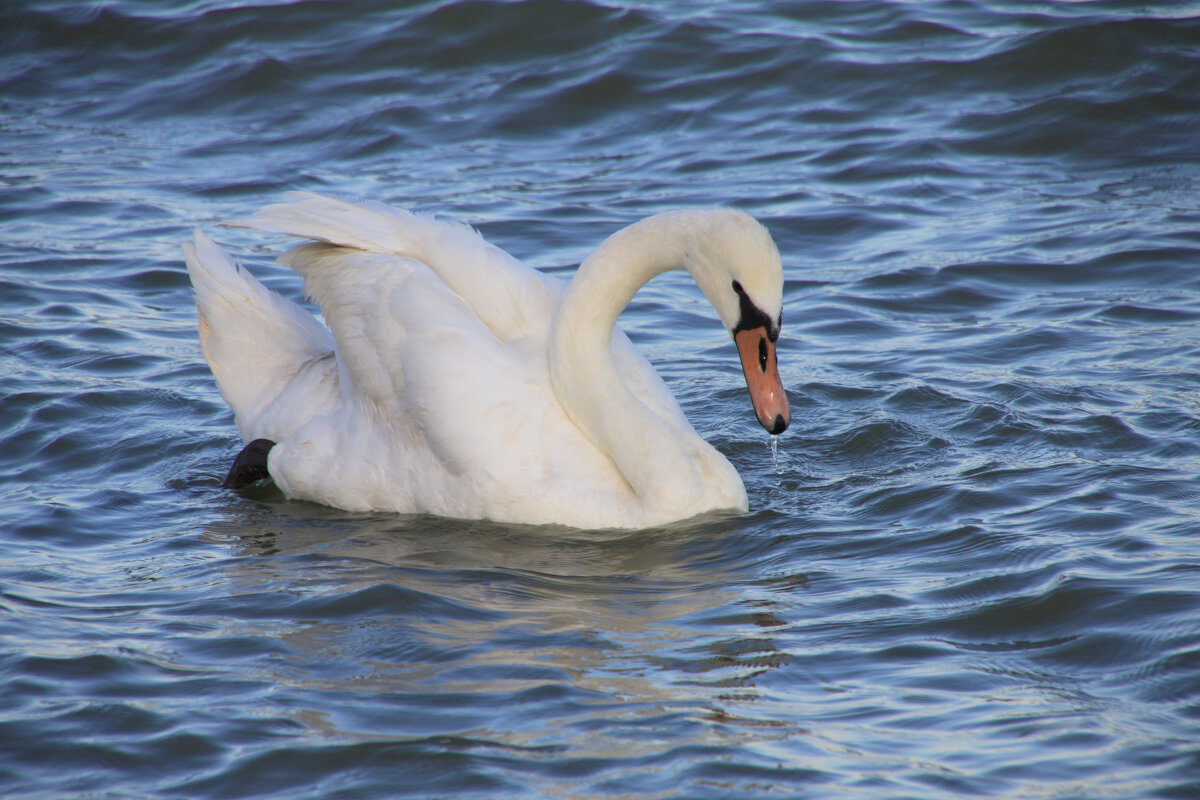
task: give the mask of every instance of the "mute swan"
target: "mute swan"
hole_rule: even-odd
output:
[[[714,510],[746,511],[746,490],[733,465],[694,431],[662,380],[614,323],[637,289],[658,273],[678,267],[688,269],[736,342],[757,419],[771,434],[783,432],[791,418],[777,368],[775,345],[781,324],[782,266],[768,231],[745,213],[726,209],[672,211],[652,216],[613,234],[585,261],[568,284],[524,266],[467,227],[381,206],[296,192],[234,225],[307,238],[279,259],[303,277],[306,292],[320,306],[326,324],[257,281],[200,230],[183,248],[197,303],[202,350],[247,444],[225,484],[235,487],[269,475],[287,496],[357,511],[386,511],[593,528],[633,528],[657,525]]]

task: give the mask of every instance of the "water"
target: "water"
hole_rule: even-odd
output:
[[[1023,3],[1004,0],[603,4],[582,0],[396,3],[16,0],[0,9],[0,763],[0,794],[10,798],[855,797],[1192,798],[1200,792],[1200,2]],[[565,276],[607,233],[653,211],[696,204],[733,203],[761,217],[777,238],[789,272],[779,362],[795,415],[774,459],[750,411],[732,346],[684,275],[656,278],[622,318],[704,435],[731,458],[746,479],[753,512],[631,533],[588,532],[349,513],[285,500],[269,486],[239,498],[217,487],[240,441],[197,349],[194,312],[177,244],[198,224],[238,251],[268,284],[296,297],[294,277],[271,263],[281,240],[217,227],[297,188],[364,196],[464,220],[534,266]]]

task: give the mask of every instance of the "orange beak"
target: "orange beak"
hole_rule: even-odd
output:
[[[779,434],[787,428],[790,422],[790,410],[788,400],[778,372],[775,343],[769,339],[765,326],[738,331],[733,335],[740,357],[749,393],[759,422],[771,434]]]

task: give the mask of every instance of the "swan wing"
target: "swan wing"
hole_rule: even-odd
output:
[[[498,341],[528,340],[535,345],[546,343],[552,319],[566,287],[562,281],[532,269],[485,240],[469,226],[441,221],[370,201],[350,201],[312,193],[291,192],[282,203],[266,206],[249,218],[234,224],[270,232],[283,233],[373,253],[403,255],[422,263],[459,297]],[[652,367],[618,327],[613,336],[613,357],[630,391],[664,420],[682,430],[692,430],[677,401]],[[317,299],[328,322],[338,289],[334,280],[327,287]],[[387,387],[376,371],[373,381],[362,375],[363,384],[384,391]],[[372,287],[369,280],[359,288],[369,297]],[[297,259],[283,259],[293,269]],[[354,362],[366,364],[369,358]]]
[[[500,339],[476,316],[473,309],[422,262],[404,256],[310,243],[295,248],[282,259],[305,278],[305,288],[321,306],[337,344],[337,361],[346,400],[334,419],[314,419],[294,442],[283,445],[272,472],[290,494],[348,508],[387,508],[469,518],[554,521],[589,497],[596,508],[609,508],[628,491],[608,458],[591,444],[565,414],[550,384],[543,336]]]
[[[487,443],[507,427],[493,419],[495,408],[530,409],[529,389],[546,359],[528,351],[536,346],[527,339],[500,340],[478,317],[472,308],[421,261],[402,255],[372,252],[309,242],[292,249],[281,260],[304,278],[306,292],[318,303],[336,342],[338,367],[348,390],[370,401],[369,409],[390,431],[401,432],[409,448],[426,446],[451,473],[461,474],[496,449]]]
[[[427,269],[414,259],[311,242],[292,247],[279,261],[303,276],[305,292],[321,309],[324,320],[336,344],[337,367],[347,392],[370,400],[376,407],[393,415],[403,410],[405,383],[398,353],[407,340],[410,321],[393,313],[397,300],[407,293],[421,295],[429,293]]]
[[[282,233],[373,253],[403,255],[423,263],[471,308],[477,317],[500,340],[526,336],[547,325],[563,289],[560,282],[530,268],[482,238],[475,230],[465,225],[443,221],[369,201],[350,201],[311,193],[295,192],[287,194],[285,202],[264,207],[247,219],[232,224],[269,232]]]

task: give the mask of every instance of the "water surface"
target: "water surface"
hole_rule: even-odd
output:
[[[825,1],[786,3],[392,2],[16,2],[0,10],[0,751],[1,793],[12,798],[857,797],[1187,798],[1200,796],[1200,114],[1200,2]],[[778,241],[788,271],[780,365],[795,417],[774,455],[750,411],[731,342],[685,275],[662,276],[639,294],[621,322],[664,375],[699,431],[734,461],[748,484],[752,513],[635,532],[575,531],[344,512],[286,500],[268,487],[237,497],[217,487],[241,442],[196,345],[195,314],[178,246],[199,225],[237,252],[272,287],[298,298],[295,277],[272,262],[283,240],[217,227],[297,188],[368,197],[468,222],[529,264],[565,276],[606,234],[649,213],[681,206],[733,204],[760,216]]]

